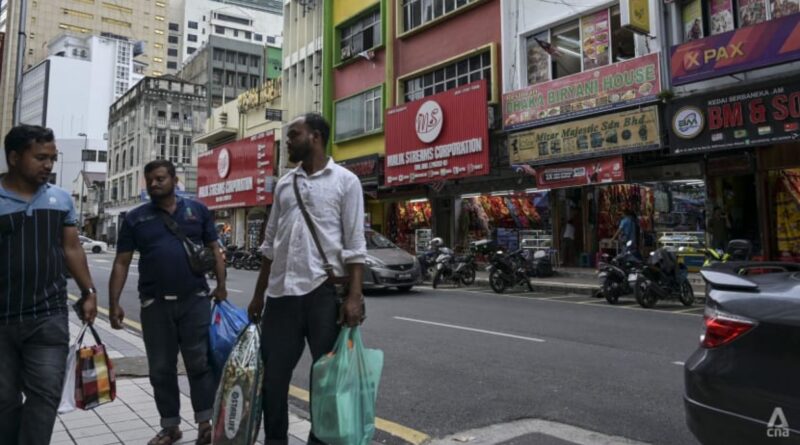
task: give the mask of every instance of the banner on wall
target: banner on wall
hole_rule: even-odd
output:
[[[648,107],[537,128],[509,135],[509,156],[512,164],[529,163],[544,164],[584,158],[590,158],[622,153],[658,149],[661,145],[661,135],[657,105]]]
[[[503,95],[503,109],[504,129],[511,130],[526,128],[631,106],[644,103],[656,101],[661,89],[658,52],[626,61],[609,65],[587,72],[582,72],[562,78],[529,86]]]
[[[671,50],[671,76],[673,85],[680,85],[754,69],[800,60],[800,21],[797,14],[746,27],[675,46]]]
[[[198,155],[198,199],[210,209],[219,209],[268,205],[272,203],[273,169],[272,163],[275,143],[274,133],[271,131],[262,133],[221,146]]]
[[[488,125],[487,88],[485,79],[454,89],[386,110],[386,152],[384,173],[386,185],[421,184],[471,176],[489,174],[489,148]]]
[[[583,66],[583,71],[593,69],[610,64],[610,26],[609,13],[608,9],[604,9],[593,14],[581,17],[580,19],[582,42]]]
[[[611,157],[565,164],[551,165],[537,168],[537,187],[551,189],[583,186],[587,185],[620,182],[624,181],[625,177],[622,156]]]

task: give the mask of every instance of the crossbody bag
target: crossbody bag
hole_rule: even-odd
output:
[[[212,248],[204,246],[200,246],[191,241],[183,232],[175,220],[164,211],[158,211],[165,225],[171,233],[177,237],[181,242],[187,255],[192,272],[197,275],[203,275],[214,270],[216,266],[216,258]]]

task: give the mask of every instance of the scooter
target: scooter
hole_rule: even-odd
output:
[[[426,281],[430,279],[435,272],[435,268],[436,260],[439,255],[440,248],[430,248],[417,255],[417,259],[420,265],[422,275],[422,279]]]
[[[613,259],[609,259],[609,254],[602,254],[602,260],[598,265],[598,270],[597,274],[601,287],[596,296],[600,297],[604,297],[609,304],[616,304],[621,296],[633,293],[633,287],[635,284],[637,276],[642,267],[642,262],[635,254],[631,241],[627,242],[625,250],[617,255]]]
[[[522,248],[509,253],[499,250],[492,255],[490,259],[490,264],[486,269],[489,273],[489,283],[491,288],[497,293],[502,293],[508,288],[523,284],[527,285],[529,291],[533,292],[533,288],[529,280],[526,264]]]
[[[688,278],[688,270],[684,264],[679,264],[676,255],[664,248],[659,248],[651,254],[636,277],[634,285],[634,292],[637,303],[644,308],[652,308],[660,300],[678,300],[685,306],[691,306],[694,301],[694,293]]]
[[[432,286],[435,290],[439,284],[443,282],[451,282],[457,285],[469,285],[475,282],[474,258],[472,255],[458,256],[454,256],[452,250],[445,248],[441,248],[440,253],[436,260],[435,271],[432,282]]]

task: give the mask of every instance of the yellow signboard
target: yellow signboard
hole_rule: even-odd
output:
[[[650,34],[650,21],[649,0],[621,0],[621,25],[637,33],[648,35]]]
[[[660,148],[661,136],[657,105],[643,108],[542,127],[510,135],[509,140],[509,155],[512,163],[546,163],[572,159],[593,157],[626,152],[641,151]]]
[[[238,107],[240,112],[245,112],[255,108],[264,107],[281,95],[281,78],[277,78],[275,79],[267,79],[261,87],[255,88],[242,93],[238,98]]]

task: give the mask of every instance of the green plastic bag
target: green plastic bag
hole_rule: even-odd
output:
[[[375,433],[375,405],[380,377],[383,365],[383,351],[364,348],[358,328],[343,327],[332,352],[322,357],[313,365],[311,394],[312,404],[312,431],[317,438],[330,445],[368,445]]]

